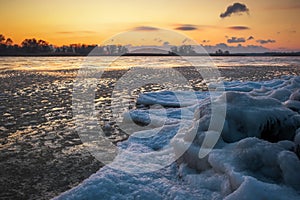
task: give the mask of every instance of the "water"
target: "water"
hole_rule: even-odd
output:
[[[0,57],[0,70],[60,70],[77,69],[81,67],[87,60],[96,66],[101,67],[109,65],[111,69],[124,69],[132,67],[171,67],[192,66],[185,58],[177,57],[116,57],[114,62],[110,63],[106,62],[112,58],[108,57],[93,57],[95,58],[87,57]],[[217,66],[221,67],[242,66],[292,66],[299,65],[300,61],[300,57],[242,57],[228,56],[224,57],[220,56],[221,57],[199,57],[196,59],[201,59],[202,62],[198,62],[202,66],[207,66],[213,63]],[[185,57],[189,59],[193,57]]]

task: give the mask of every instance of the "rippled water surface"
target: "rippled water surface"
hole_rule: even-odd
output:
[[[133,67],[173,67],[192,66],[188,59],[193,59],[193,57],[140,57],[89,57],[0,57],[0,69],[29,70],[56,70],[77,69],[84,65],[89,64],[98,67],[106,67],[122,69]],[[242,57],[228,56],[224,57],[220,56],[221,57],[197,57],[201,60],[197,63],[202,66],[211,66],[213,63],[217,66],[292,66],[300,64],[300,57]]]

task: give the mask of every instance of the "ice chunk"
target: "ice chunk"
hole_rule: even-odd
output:
[[[290,151],[282,151],[278,156],[278,162],[283,174],[283,178],[285,183],[286,184],[293,187],[297,190],[300,191],[300,172],[299,174],[300,166],[300,161],[296,155],[296,154]]]
[[[289,101],[284,102],[284,105],[288,108],[296,112],[300,113],[300,101],[291,100],[287,100]]]
[[[282,88],[275,90],[269,95],[269,96],[278,100],[282,102],[288,100],[291,94],[291,91],[286,89],[280,89]]]
[[[276,142],[282,140],[292,140],[295,134],[296,128],[300,126],[300,122],[298,113],[294,112],[290,109],[286,107],[279,101],[273,98],[260,96],[256,97],[250,95],[246,93],[236,92],[227,92],[226,94],[227,104],[226,119],[222,133],[222,137],[225,142],[234,142],[247,137],[256,137],[265,139],[272,142]],[[210,104],[206,103],[199,107],[197,112],[200,119],[199,127],[201,127],[199,134],[204,131],[203,127],[207,128],[210,121]]]
[[[204,97],[209,97],[209,93],[207,92],[194,92],[174,91],[161,91],[163,92],[159,92],[145,93],[140,95],[137,100],[137,104],[148,105],[153,105],[158,104],[165,107],[181,107],[190,106],[195,104],[200,100],[206,98]]]
[[[298,90],[291,94],[289,99],[291,100],[300,101],[300,91],[298,88]]]
[[[236,199],[243,200],[263,199],[270,200],[284,200],[299,199],[299,194],[291,189],[286,187],[282,187],[278,185],[274,184],[267,183],[259,181],[254,178],[250,177],[246,177],[245,180],[238,189],[229,195],[224,198],[226,200],[238,200]]]
[[[300,129],[299,127],[296,131],[296,134],[294,140],[295,145],[300,145]]]

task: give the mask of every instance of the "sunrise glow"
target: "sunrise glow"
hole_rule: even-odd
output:
[[[260,45],[273,50],[288,50],[295,51],[300,49],[300,33],[299,18],[300,4],[299,0],[267,0],[263,1],[243,0],[240,4],[245,6],[245,11],[238,8],[231,13],[225,13],[228,8],[236,3],[232,0],[212,1],[204,0],[174,1],[164,0],[157,1],[135,0],[124,1],[118,0],[105,1],[103,0],[81,0],[71,1],[47,0],[43,1],[37,0],[10,0],[12,1],[1,1],[0,11],[2,19],[0,33],[8,37],[12,38],[15,44],[20,44],[24,39],[33,37],[43,39],[52,44],[59,45],[75,43],[98,44],[110,37],[121,32],[132,30],[141,27],[156,27],[178,31],[194,39],[199,43],[205,45],[216,45],[220,43],[224,43],[228,45]],[[225,16],[221,17],[222,12]]]

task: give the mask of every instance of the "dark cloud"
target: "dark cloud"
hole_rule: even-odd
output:
[[[185,24],[181,25],[175,28],[175,30],[187,31],[191,31],[196,30],[198,29],[196,25],[188,24]]]
[[[228,28],[228,29],[235,30],[249,30],[250,28],[246,26],[231,26],[229,27]]]
[[[209,40],[202,40],[203,43],[207,43],[211,41]]]
[[[160,30],[158,28],[149,26],[137,26],[139,27],[135,27],[131,30],[136,31],[155,31]]]
[[[248,14],[249,10],[245,4],[238,3],[234,3],[233,5],[228,6],[225,12],[220,14],[220,16],[221,18],[230,17],[232,14],[239,13],[247,12]]]
[[[256,40],[256,42],[261,44],[274,43],[277,41],[269,39],[267,40]]]
[[[251,36],[246,40],[253,40],[254,38],[255,37]]]
[[[227,43],[241,43],[246,42],[245,38],[241,38],[234,37],[230,38],[227,40]]]

